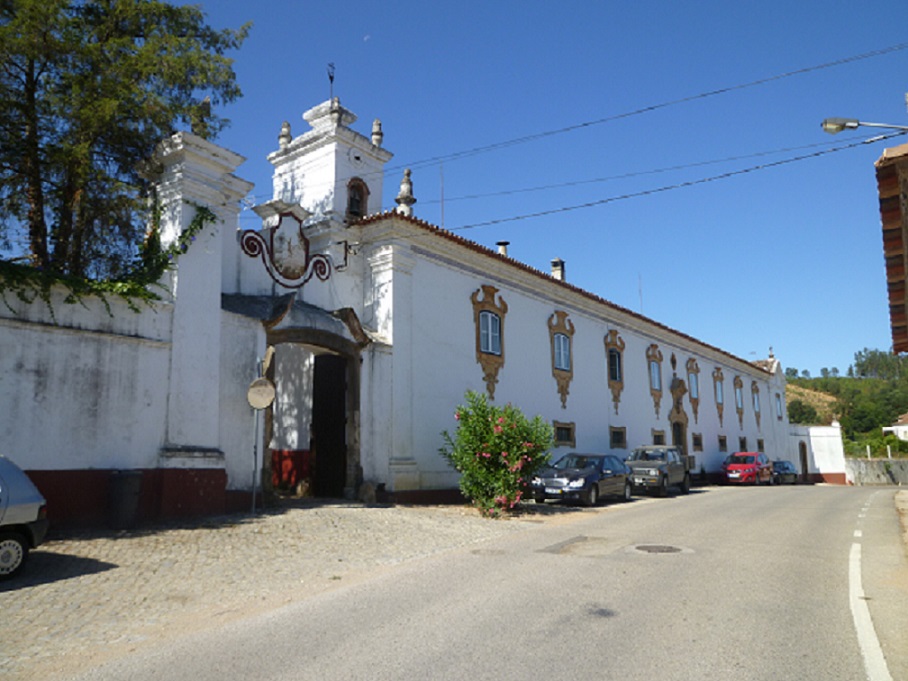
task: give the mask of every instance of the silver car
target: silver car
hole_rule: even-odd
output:
[[[30,549],[37,547],[44,539],[48,526],[46,501],[26,474],[14,463],[0,454],[0,580],[12,577],[22,568],[27,559]]]

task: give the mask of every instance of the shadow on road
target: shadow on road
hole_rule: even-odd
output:
[[[0,593],[15,591],[20,589],[53,583],[99,573],[118,568],[118,565],[94,559],[63,554],[37,549],[30,554],[27,565],[21,574],[8,581],[0,582]]]

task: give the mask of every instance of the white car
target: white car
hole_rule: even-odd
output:
[[[0,580],[12,577],[20,570],[27,560],[29,550],[38,546],[44,539],[48,526],[46,501],[26,474],[14,463],[0,454]]]

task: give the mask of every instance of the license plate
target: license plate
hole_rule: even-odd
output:
[[[545,490],[546,494],[560,495],[563,491],[561,489],[557,488],[546,487]]]
[[[729,472],[728,475],[729,478],[736,478],[740,477],[740,473],[736,472]]]
[[[642,485],[646,484],[646,479],[644,478],[635,478],[634,480],[634,484],[638,485]]]

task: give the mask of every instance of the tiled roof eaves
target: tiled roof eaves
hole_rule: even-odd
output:
[[[679,337],[725,356],[737,362],[747,365],[765,373],[771,373],[765,368],[753,362],[749,362],[726,351],[625,308],[599,296],[567,282],[555,279],[550,275],[524,263],[504,255],[418,218],[403,215],[394,211],[388,211],[367,216],[349,225],[366,227],[387,219],[394,219],[402,221],[458,244],[479,254],[499,260],[542,279],[551,285],[556,285],[582,296],[596,303],[612,309]]]

